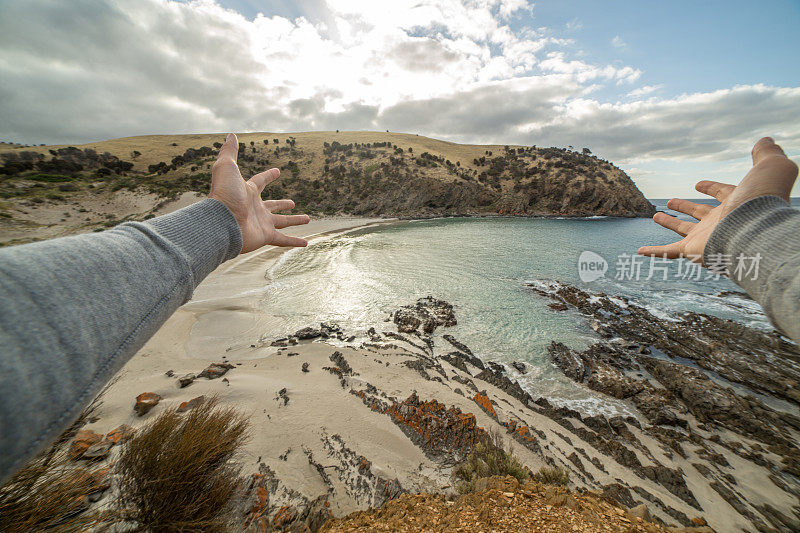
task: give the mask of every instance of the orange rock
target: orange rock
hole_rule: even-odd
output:
[[[288,526],[291,522],[295,520],[297,513],[293,506],[287,506],[282,507],[276,514],[273,520],[274,526],[279,529]]]
[[[257,491],[258,503],[260,509],[263,510],[265,507],[268,497],[268,492],[263,486],[259,486]]]
[[[133,409],[137,412],[138,416],[142,416],[148,412],[159,403],[162,398],[160,395],[152,392],[146,392],[136,396],[136,403]]]
[[[103,436],[90,430],[79,430],[77,433],[73,442],[70,447],[70,456],[74,459],[80,458],[89,447],[102,441]]]
[[[256,493],[256,501],[248,512],[245,524],[245,530],[250,523],[255,523],[257,531],[266,531],[266,526],[263,515],[268,511],[268,506],[269,494],[264,485],[263,475],[259,474],[252,474],[252,481],[255,485]]]
[[[227,373],[231,369],[235,368],[233,364],[227,363],[212,363],[197,376],[200,377],[204,377],[210,379],[215,379],[220,377]]]
[[[496,419],[497,415],[495,410],[490,400],[487,396],[480,393],[476,393],[473,398],[473,399],[485,412],[491,416]]]
[[[122,424],[108,433],[105,438],[105,440],[114,444],[125,442],[133,436],[135,432],[134,428],[126,424]]]
[[[691,519],[691,520],[694,525],[700,527],[707,526],[707,521],[702,517],[695,517]]]
[[[177,412],[183,412],[187,411],[196,407],[205,401],[205,396],[201,395],[190,400],[182,402],[179,406]]]

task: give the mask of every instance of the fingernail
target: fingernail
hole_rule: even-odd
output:
[[[226,142],[232,140],[234,136],[233,132],[226,135]]]

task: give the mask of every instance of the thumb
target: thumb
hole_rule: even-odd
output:
[[[238,154],[238,140],[235,134],[229,133],[226,138],[226,141],[220,149],[218,157],[218,160],[226,159],[230,159],[234,162],[238,161],[237,160]]]

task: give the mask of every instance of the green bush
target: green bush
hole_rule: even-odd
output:
[[[504,476],[509,475],[515,477],[521,484],[529,480],[529,471],[513,454],[513,450],[504,446],[503,437],[499,432],[495,432],[484,442],[479,442],[468,456],[456,465],[452,475],[458,480],[457,489],[459,493],[463,494],[475,491],[475,484],[479,479],[494,476]]]
[[[538,482],[544,484],[567,486],[569,483],[569,474],[566,469],[559,467],[543,467],[534,474],[533,475],[533,479]]]

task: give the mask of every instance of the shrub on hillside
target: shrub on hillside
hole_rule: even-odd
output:
[[[560,467],[555,466],[553,467],[544,467],[539,470],[532,476],[534,480],[540,483],[545,484],[567,486],[569,483],[569,474],[567,470]]]
[[[126,443],[121,450],[116,469],[119,492],[117,506],[121,519],[137,524],[142,530],[161,531],[215,531],[224,529],[230,501],[241,481],[240,467],[231,462],[248,437],[249,422],[244,415],[232,408],[221,408],[215,399],[208,399],[185,414],[178,413],[176,408],[168,409]]]
[[[458,492],[464,494],[475,490],[475,484],[479,479],[494,476],[512,476],[522,483],[529,479],[529,471],[513,454],[513,449],[505,447],[502,435],[498,432],[493,432],[490,438],[476,444],[473,450],[469,455],[456,465],[453,471],[453,475],[459,482],[457,486]]]

